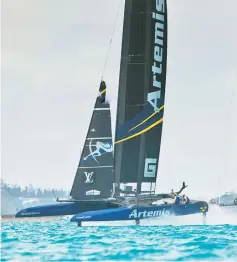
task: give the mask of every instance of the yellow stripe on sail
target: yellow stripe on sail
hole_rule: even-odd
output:
[[[137,136],[142,134],[148,131],[154,127],[158,125],[163,122],[163,118],[160,119],[156,122],[151,125],[143,130],[137,133],[125,138],[115,142],[114,144],[117,144],[125,141]]]
[[[164,105],[160,107],[159,110],[159,111],[155,111],[155,112],[148,117],[140,123],[134,127],[129,130],[130,131],[132,131],[133,130],[147,121],[151,118],[158,113],[159,113],[160,109],[161,111],[164,107]]]
[[[99,93],[99,95],[101,95],[106,92],[106,87],[104,90]]]

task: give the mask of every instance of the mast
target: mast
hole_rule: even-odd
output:
[[[165,97],[166,68],[167,52],[167,8],[165,0],[126,0],[125,5],[123,31],[118,98],[116,128],[114,149],[115,177],[115,182],[118,186],[121,183],[137,183],[137,193],[141,193],[141,186],[143,182],[156,183],[160,149]],[[116,195],[119,195],[119,186],[116,190]]]

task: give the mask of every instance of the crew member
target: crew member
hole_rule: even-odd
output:
[[[174,190],[172,188],[171,193],[172,198],[174,198]]]
[[[179,205],[181,203],[181,199],[180,194],[179,196],[176,192],[174,195],[174,204]]]
[[[189,198],[184,194],[182,198],[182,203],[185,204],[189,204],[190,202]]]

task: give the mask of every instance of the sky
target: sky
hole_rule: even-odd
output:
[[[23,186],[29,184],[41,187],[61,188],[70,189],[73,181],[90,119],[95,98],[102,74],[107,83],[109,99],[111,103],[113,120],[115,118],[121,47],[124,0],[20,0],[2,0],[1,92],[1,112],[2,136],[1,173],[4,180],[10,183],[17,183]],[[179,187],[182,181],[186,181],[189,186],[187,192],[191,194],[211,195],[220,191],[237,190],[237,33],[236,0],[168,0],[168,49],[165,111],[157,187],[158,191],[164,191]],[[106,68],[103,70],[117,12],[118,16],[113,39]]]

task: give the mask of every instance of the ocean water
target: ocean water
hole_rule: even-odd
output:
[[[108,226],[98,225],[78,227],[75,223],[70,223],[67,219],[53,222],[18,222],[12,221],[0,223],[2,227],[1,234],[2,240],[1,261],[81,261],[85,260],[98,261],[115,261],[113,260],[123,261],[131,260],[140,261],[237,261],[237,213],[232,219],[232,224],[217,224],[210,221],[208,225],[203,225],[195,218],[186,218],[181,222],[182,218],[165,221],[154,221],[145,225],[138,226],[132,225]]]

